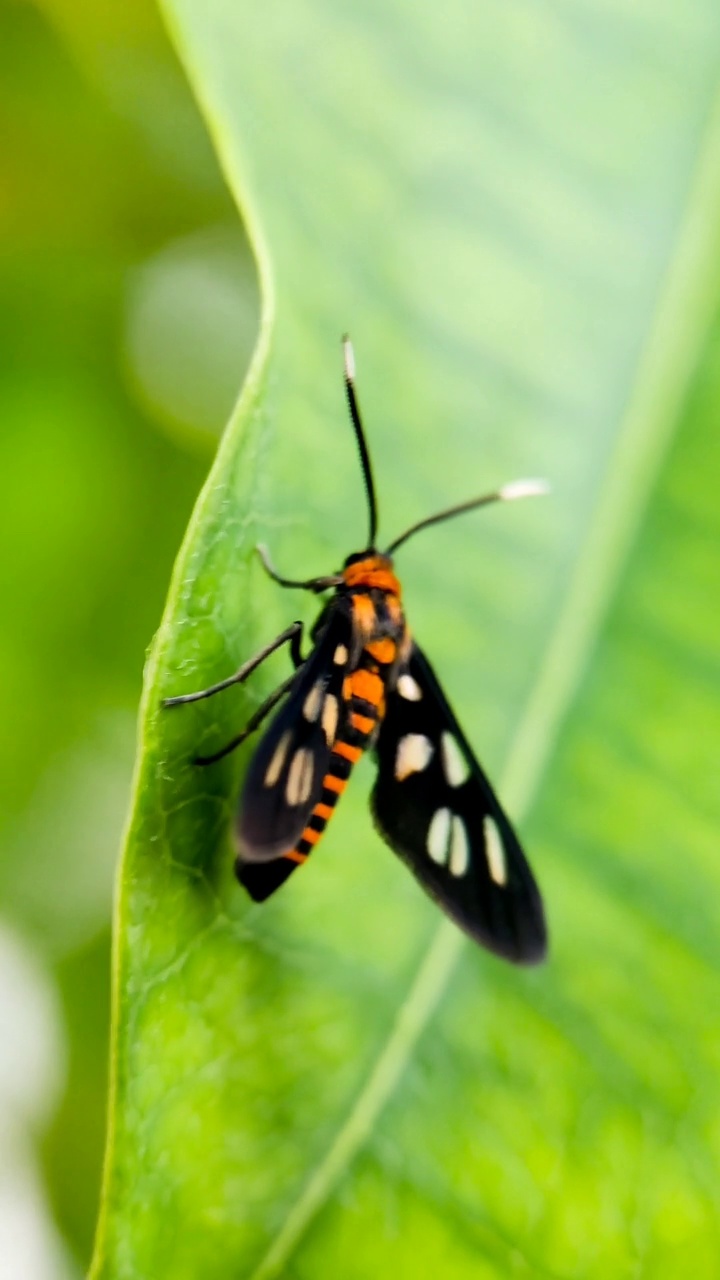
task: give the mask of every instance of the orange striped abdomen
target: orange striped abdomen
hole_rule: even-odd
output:
[[[377,671],[361,667],[346,678],[343,690],[344,699],[348,708],[348,715],[341,727],[331,753],[320,799],[313,809],[306,826],[294,849],[284,856],[295,862],[305,861],[323,833],[340,796],[344,790],[353,767],[366,748],[378,722],[384,713],[385,683]]]

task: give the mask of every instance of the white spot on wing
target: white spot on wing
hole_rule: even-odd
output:
[[[441,744],[441,751],[443,766],[446,778],[450,786],[458,787],[467,779],[469,772],[469,767],[454,737],[446,731],[442,733]]]
[[[397,689],[400,696],[409,701],[419,701],[422,697],[422,690],[414,678],[408,673],[403,673],[399,678],[397,684]]]
[[[406,734],[398,743],[395,764],[395,776],[398,781],[403,781],[414,772],[420,772],[426,768],[433,754],[434,748],[429,739],[424,734]]]
[[[434,814],[429,827],[427,837],[427,850],[430,857],[441,866],[447,862],[448,850],[448,840],[450,833],[452,816],[450,810],[446,808],[440,808]]]
[[[295,807],[306,802],[311,792],[313,776],[313,758],[311,752],[305,748],[299,748],[294,755],[289,768],[286,790],[286,798],[288,805]]]
[[[282,735],[272,756],[263,780],[264,786],[269,787],[274,786],[277,782],[281,772],[292,736],[292,731],[288,730]]]
[[[507,882],[507,867],[503,843],[498,827],[492,817],[486,816],[484,820],[485,848],[489,872],[492,879],[498,886],[505,886]]]
[[[450,844],[449,867],[451,874],[457,877],[463,876],[468,869],[470,860],[469,844],[465,824],[459,816],[453,814]]]
[[[347,663],[349,655],[347,647],[343,644],[339,644],[335,650],[333,660],[335,665],[343,666]]]
[[[322,725],[328,745],[332,745],[334,741],[337,728],[339,709],[337,698],[332,694],[327,694],[323,705],[322,716]]]
[[[319,715],[323,699],[323,686],[321,681],[316,681],[310,690],[305,700],[303,707],[303,714],[306,720],[311,723],[315,721]]]

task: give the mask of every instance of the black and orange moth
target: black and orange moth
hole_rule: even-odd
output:
[[[331,594],[312,629],[310,654],[301,656],[302,622],[295,622],[230,677],[202,691],[165,699],[165,707],[203,699],[244,680],[272,653],[288,643],[295,669],[259,708],[240,734],[214,755],[198,758],[195,763],[208,766],[235,749],[279,706],[248,767],[236,824],[238,878],[255,901],[265,901],[310,857],[332,816],[356,762],[367,749],[375,753],[378,770],[371,801],[374,820],[383,839],[402,858],[435,901],[471,938],[516,964],[539,962],[546,954],[547,938],[541,896],[512,826],[457,721],[431,667],[408,627],[392,558],[399,547],[423,528],[476,508],[546,492],[546,484],[533,480],[517,481],[419,521],[381,551],[376,548],[377,510],[372,468],[356,395],[354,357],[349,339],[343,339],[345,386],[370,510],[368,548],[349,556],[340,572],[303,581],[288,580],[274,571],[265,548],[257,548],[268,574],[283,587]]]

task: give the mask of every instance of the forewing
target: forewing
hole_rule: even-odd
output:
[[[506,959],[519,963],[539,962],[545,955],[547,942],[541,896],[512,827],[467,742],[424,655],[415,645],[406,671],[401,674],[387,704],[376,747],[379,769],[371,803],[379,831],[440,905],[471,937]]]
[[[235,866],[237,878],[255,902],[263,902],[277,890],[300,864],[286,857],[280,857],[268,862],[246,862],[238,855]]]
[[[342,685],[351,652],[351,616],[342,599],[331,607],[327,624],[310,656],[299,671],[287,697],[259,744],[246,775],[236,829],[240,862],[249,864],[272,861],[292,849],[306,825],[306,820],[320,796],[333,742],[342,724]]]

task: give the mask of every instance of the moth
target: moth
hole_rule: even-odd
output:
[[[372,469],[356,393],[354,353],[348,337],[343,338],[345,388],[360,459],[369,512],[368,547],[347,557],[340,572],[302,581],[284,578],[273,568],[266,548],[257,548],[266,571],[281,587],[307,590],[318,595],[332,591],[312,629],[310,653],[302,655],[303,622],[296,621],[228,678],[204,690],[165,699],[166,707],[198,701],[246,680],[271,653],[288,644],[295,670],[258,708],[241,733],[214,755],[196,758],[196,764],[210,765],[232,751],[276,711],[248,766],[237,820],[237,876],[255,902],[265,901],[311,856],[329,822],[357,761],[369,749],[376,755],[377,775],[371,799],[373,818],[382,837],[407,865],[435,901],[469,936],[499,956],[516,963],[538,963],[546,954],[547,938],[541,896],[515,832],[450,707],[432,667],[408,627],[392,558],[408,539],[429,526],[497,501],[508,501],[546,492],[545,482],[523,479],[414,523],[383,551],[377,550],[377,508]]]

